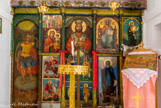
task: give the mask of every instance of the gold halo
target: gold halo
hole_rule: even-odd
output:
[[[21,30],[28,31],[32,29],[35,25],[32,21],[23,21],[19,23],[18,26]]]
[[[105,20],[104,18],[104,24],[106,24],[107,19],[109,21],[109,25],[111,25],[112,21],[110,18],[106,18]]]
[[[51,82],[52,83],[51,79],[50,81],[49,79],[48,83]]]
[[[49,29],[48,32],[48,37],[51,31],[54,31],[56,35],[56,33],[57,33],[55,29]]]
[[[84,89],[85,88],[86,84],[88,88],[88,84],[86,82],[84,85]]]
[[[50,60],[53,60],[53,57],[50,57]]]
[[[108,59],[107,58],[104,62],[104,66],[106,66],[106,62],[109,61],[110,61],[110,66],[112,66],[112,60]]]
[[[85,21],[82,20],[82,31],[85,32],[86,30],[86,26],[87,28]],[[75,32],[75,28],[76,24],[75,25],[75,20],[74,20],[71,27],[72,31]]]
[[[59,35],[58,40],[60,37],[60,33],[56,33],[56,34],[54,37],[57,39],[56,35],[58,35]]]
[[[129,24],[130,27],[130,23],[133,23],[134,26],[134,22],[132,21],[130,21]]]

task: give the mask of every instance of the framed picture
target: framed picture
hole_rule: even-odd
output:
[[[134,46],[138,45],[141,41],[141,30],[140,17],[123,17],[122,20],[122,27],[123,25],[122,29],[123,43],[125,45],[130,46]]]
[[[119,20],[118,17],[98,17],[97,19],[96,34],[96,50],[100,52],[98,53],[118,53],[119,51],[119,23],[118,25]]]
[[[50,52],[58,52],[61,48],[61,39],[62,35],[61,37],[62,27],[62,16],[60,15],[43,15],[43,33],[42,31],[43,36],[42,41],[43,39],[42,43],[43,41],[42,45],[43,43],[43,52],[49,53]]]
[[[2,33],[2,18],[0,18],[0,33]]]
[[[92,102],[93,94],[92,96],[93,92],[92,94],[93,86],[93,85],[92,81],[80,81],[80,103],[81,107],[92,107],[93,100]],[[68,81],[66,81],[65,86],[65,98],[67,102],[68,102],[70,94],[69,85],[70,87],[70,82]],[[78,100],[77,99],[77,82],[75,82],[75,100]],[[70,103],[67,103],[67,107],[69,104]],[[77,103],[77,101],[76,101],[76,105]]]
[[[66,28],[65,30],[66,34],[65,39],[66,43],[65,45],[66,49],[68,52],[66,55],[67,58],[71,56],[72,55],[71,42],[73,42],[74,46],[73,44],[74,49],[73,53],[76,59],[77,55],[77,52],[79,48],[80,54],[80,60],[81,62],[83,58],[92,59],[92,56],[90,52],[92,51],[92,25],[91,21],[92,21],[91,17],[72,16],[70,16],[70,17],[66,19]]]
[[[13,66],[12,86],[12,103],[13,103],[17,104],[21,102],[30,103],[36,104],[38,100],[38,86],[40,82],[38,82],[39,71],[39,67],[38,51],[38,30],[39,30],[35,23],[33,21],[29,20],[23,20],[25,21],[21,21],[17,22],[17,24],[14,28],[15,32],[14,33],[14,48],[15,46],[14,52],[14,56],[13,60],[14,62],[12,66]],[[23,15],[22,18],[24,17]],[[23,95],[25,94],[26,96]],[[30,106],[25,106],[28,107]],[[27,60],[26,58],[27,56]]]
[[[42,101],[45,102],[60,102],[60,98],[59,87],[59,79],[58,78],[54,78],[54,79],[49,78],[47,79],[43,79],[42,82],[43,86],[42,87]]]
[[[59,62],[60,58],[59,56],[43,56],[42,65],[42,78],[59,78],[59,74],[57,73],[58,69]]]
[[[116,104],[118,99],[119,99],[119,94],[118,90],[119,86],[119,61],[117,56],[113,56],[115,57],[98,57],[98,62],[99,60],[98,67],[98,101],[99,105],[104,105],[102,106],[107,105]]]

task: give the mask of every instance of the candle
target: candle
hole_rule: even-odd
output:
[[[73,57],[74,55],[74,41],[71,41],[71,51]]]

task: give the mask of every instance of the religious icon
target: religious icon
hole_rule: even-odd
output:
[[[60,15],[43,15],[43,46],[44,44],[43,48],[43,52],[58,52],[61,48],[61,40],[60,42],[61,38],[62,20],[62,16]]]
[[[21,82],[22,86],[25,82],[26,84],[26,80],[25,76],[28,74],[29,74],[30,80],[33,81],[34,81],[33,75],[32,74],[38,73],[38,64],[37,55],[35,47],[35,43],[32,40],[32,36],[29,34],[27,34],[24,38],[23,42],[20,45],[18,49],[18,53],[17,56],[18,54],[16,61],[17,59],[17,67],[22,76],[23,81]]]
[[[130,21],[129,23],[128,36],[128,46],[136,46],[136,33],[137,29],[133,21]],[[134,26],[136,30],[134,32]]]
[[[14,47],[15,45],[14,55],[15,57],[13,67],[13,103],[18,104],[19,102],[30,103],[36,104],[37,100],[38,92],[38,77],[39,71],[38,64],[39,66],[37,51],[38,53],[38,29],[36,24],[30,20],[24,20],[17,24],[18,25],[14,27],[15,34],[14,32]],[[28,107],[27,105],[26,107]]]
[[[99,62],[98,81],[99,86],[98,87],[99,94],[98,98],[100,106],[102,104],[114,104],[111,102],[116,102],[118,97],[118,65],[117,61],[118,63],[117,57],[99,57]]]
[[[91,17],[72,16],[68,16],[66,20],[66,38],[65,36],[66,44],[66,49],[68,52],[65,57],[71,60],[73,55],[74,55],[75,64],[77,64],[77,51],[79,51],[80,64],[83,64],[83,60],[86,59],[87,62],[83,65],[88,65],[90,67],[88,75],[84,76],[81,75],[80,77],[80,81],[92,81],[92,57],[91,53],[92,47],[92,21]],[[66,75],[66,81],[69,81],[70,78],[69,75]],[[76,79],[77,81],[77,78]]]
[[[80,102],[82,107],[92,107],[92,92],[93,88],[92,85],[93,87],[93,82],[91,81],[81,81],[80,84]],[[69,81],[66,81],[65,86],[65,99],[68,100],[69,100],[70,93],[69,92],[69,85],[70,85]],[[77,98],[77,82],[75,82],[75,101]]]
[[[123,19],[123,33],[122,31],[123,35],[122,33],[123,37],[123,44],[127,45],[128,46],[135,46],[139,44],[141,40],[140,24],[139,20],[141,19],[139,18],[133,18],[123,17],[122,21]]]
[[[83,93],[84,103],[87,107],[89,103],[88,102],[90,94],[90,92],[88,88],[88,84],[86,83],[84,84]]]
[[[101,18],[103,19],[98,18],[98,20],[96,32],[96,49],[101,53],[110,53],[112,52],[117,53],[119,50],[119,31],[118,18],[112,18],[108,17],[106,18]]]
[[[45,78],[59,78],[59,74],[57,73],[58,69],[59,60],[59,56],[43,56],[43,60],[42,63],[43,61],[42,66],[42,77]]]
[[[60,15],[43,15],[43,28],[62,28],[62,16]]]
[[[43,101],[48,101],[52,102],[59,101],[59,99],[60,95],[58,89],[59,91],[58,87],[59,89],[59,79],[43,79],[43,97],[42,95]]]
[[[72,49],[73,51],[73,55],[76,56],[77,56],[77,50],[81,51],[80,52],[80,57],[82,61],[82,58],[87,57],[89,57],[89,55],[91,48],[91,42],[90,37],[92,36],[87,36],[92,34],[92,33],[90,34],[91,30],[87,31],[87,27],[89,30],[89,28],[86,23],[83,19],[77,19],[72,22],[70,27],[72,28],[67,28],[68,30],[66,34],[67,35],[66,39],[67,38],[66,48],[70,56],[71,53],[72,55]],[[72,46],[72,41],[73,43],[73,49]]]
[[[56,51],[60,50],[60,33],[56,33],[58,32],[54,29],[49,29],[48,32],[48,36],[45,40],[44,45],[44,52],[58,52]]]

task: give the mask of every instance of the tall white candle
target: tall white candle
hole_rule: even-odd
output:
[[[74,55],[74,41],[71,41],[71,51],[73,57]]]

